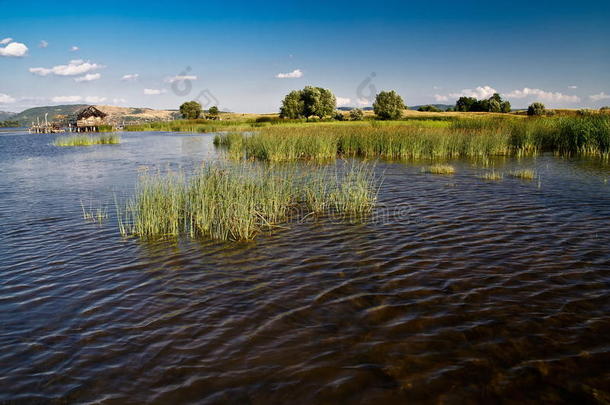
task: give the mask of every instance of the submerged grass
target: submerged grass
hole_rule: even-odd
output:
[[[590,116],[523,119],[525,118],[489,118],[481,117],[442,122],[443,126],[423,126],[398,122],[383,123],[372,121],[365,125],[329,125],[325,123],[289,127],[281,125],[264,128],[254,134],[231,133],[216,136],[215,145],[229,149],[231,156],[271,162],[282,162],[298,160],[327,160],[339,156],[388,159],[453,158],[461,157],[476,158],[491,156],[514,156],[533,155],[544,152],[552,152],[562,155],[572,155],[577,154],[602,157],[606,159],[610,156],[610,116],[594,115]]]
[[[534,170],[530,169],[519,169],[521,170],[516,170],[509,172],[509,176],[515,178],[517,178],[525,180],[532,180],[536,177],[536,173]]]
[[[149,239],[187,235],[193,237],[207,237],[220,240],[251,240],[260,232],[280,227],[289,220],[303,218],[313,214],[330,213],[349,218],[362,218],[372,211],[377,198],[376,181],[370,166],[354,163],[334,172],[324,169],[311,169],[304,176],[291,169],[279,171],[249,164],[233,166],[206,166],[188,179],[183,173],[158,174],[146,174],[141,177],[134,197],[121,209],[117,203],[120,231],[125,236],[134,236]]]
[[[498,181],[503,179],[503,174],[494,170],[488,172],[486,172],[478,176],[480,178],[484,180],[491,181]]]
[[[66,147],[71,146],[89,146],[97,144],[120,144],[120,137],[115,134],[104,134],[102,135],[79,135],[61,136],[55,139],[53,144],[56,146]]]

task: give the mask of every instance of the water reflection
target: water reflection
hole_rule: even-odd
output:
[[[591,160],[552,157],[491,159],[485,162],[455,161],[456,175],[442,176],[421,173],[422,162],[378,162],[376,171],[385,175],[374,220],[356,225],[321,217],[290,224],[290,229],[261,235],[250,243],[223,243],[207,240],[143,241],[120,238],[112,209],[102,226],[83,221],[80,200],[112,204],[112,194],[130,195],[141,167],[194,169],[204,160],[218,160],[210,135],[124,134],[120,146],[81,148],[54,148],[52,135],[0,135],[0,326],[0,402],[176,402],[221,403],[475,402],[534,401],[593,403],[608,397],[607,373],[610,360],[606,336],[610,330],[608,269],[610,265],[610,200],[607,163]],[[541,183],[506,177],[498,182],[483,182],[475,175],[490,167],[507,172],[522,167],[536,169]]]

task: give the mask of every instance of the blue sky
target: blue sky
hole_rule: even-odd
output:
[[[301,2],[175,2],[163,4],[136,1],[74,2],[17,2],[0,0],[0,110],[19,111],[30,106],[75,103],[109,104],[157,108],[176,108],[184,101],[197,99],[205,105],[217,104],[223,109],[241,112],[275,112],[286,92],[311,84],[333,89],[341,105],[358,106],[370,105],[373,92],[395,88],[408,104],[453,103],[461,94],[485,97],[498,90],[518,108],[539,100],[551,107],[597,107],[610,104],[610,2],[526,1],[503,2],[469,1]]]

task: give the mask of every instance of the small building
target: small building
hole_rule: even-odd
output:
[[[69,119],[69,130],[73,132],[96,132],[99,130],[99,126],[104,125],[107,114],[101,111],[94,106],[88,106],[78,112]]]

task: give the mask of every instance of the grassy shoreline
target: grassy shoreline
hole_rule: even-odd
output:
[[[80,134],[78,135],[73,135],[61,136],[55,139],[53,143],[54,146],[64,147],[79,146],[89,146],[99,144],[120,144],[120,137],[115,134],[91,135],[86,135]]]
[[[272,162],[282,162],[300,160],[329,160],[339,156],[369,158],[402,159],[441,159],[467,157],[472,158],[495,156],[522,156],[550,152],[560,155],[581,155],[601,157],[607,160],[610,155],[610,116],[599,115],[595,116],[519,119],[478,118],[451,121],[440,125],[396,124],[396,122],[380,123],[374,122],[367,125],[331,125],[321,124],[292,127],[277,126],[264,128],[254,134],[230,133],[215,135],[214,144],[227,150],[230,156]]]

